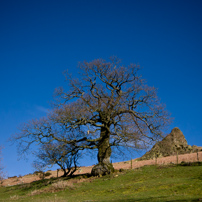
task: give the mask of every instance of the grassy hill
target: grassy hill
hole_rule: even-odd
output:
[[[66,201],[71,202],[91,202],[95,201],[106,202],[112,201],[121,202],[131,202],[135,201],[139,202],[150,201],[171,201],[175,202],[180,201],[202,201],[202,163],[191,163],[193,164],[158,166],[146,166],[133,170],[126,170],[121,172],[117,172],[112,175],[97,178],[86,175],[79,175],[72,178],[55,178],[33,182],[29,184],[25,184],[8,187],[0,187],[0,201],[15,201],[58,202]]]

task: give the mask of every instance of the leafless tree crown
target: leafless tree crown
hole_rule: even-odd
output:
[[[162,137],[162,132],[166,126],[170,123],[170,117],[164,106],[158,99],[156,89],[147,85],[145,81],[139,73],[140,68],[136,65],[123,66],[118,58],[111,58],[109,62],[102,59],[98,59],[91,62],[85,62],[78,64],[81,72],[78,78],[73,78],[67,71],[65,75],[69,88],[68,92],[59,87],[56,91],[58,101],[53,109],[46,118],[31,121],[27,123],[21,128],[21,132],[16,135],[14,139],[18,141],[22,152],[26,152],[32,143],[47,144],[54,142],[58,142],[70,145],[73,150],[94,149],[98,149],[98,159],[105,159],[111,156],[111,146],[124,146],[139,149],[143,148],[152,140],[156,140]]]

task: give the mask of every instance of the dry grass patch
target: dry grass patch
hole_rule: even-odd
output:
[[[41,188],[33,190],[28,195],[28,196],[32,196],[37,195],[44,193],[54,193],[68,189],[70,190],[74,190],[76,186],[77,187],[78,187],[84,182],[92,182],[92,181],[97,178],[95,177],[86,178],[81,176],[78,178],[69,179],[61,178],[61,179],[56,181],[56,182],[51,183],[46,187],[41,189]],[[28,186],[30,185],[25,185]]]

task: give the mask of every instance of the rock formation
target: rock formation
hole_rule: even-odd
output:
[[[92,168],[91,174],[94,176],[101,176],[113,173],[114,171],[113,165],[110,163],[106,164],[104,163],[100,163],[96,165]]]
[[[166,136],[163,140],[158,142],[153,146],[151,150],[145,153],[140,159],[140,160],[144,160],[153,159],[157,157],[164,157],[169,156],[176,155],[176,153],[181,154],[191,153],[199,151],[202,151],[202,147],[192,146],[188,145],[188,144],[182,132],[179,128],[175,127],[176,128],[172,129],[171,133]]]

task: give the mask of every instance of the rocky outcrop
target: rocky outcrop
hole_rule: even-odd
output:
[[[96,165],[92,168],[91,174],[94,176],[101,176],[113,173],[114,171],[113,165],[111,163],[105,164],[107,163],[100,163]]]
[[[141,160],[146,160],[153,159],[157,157],[163,157],[175,155],[176,155],[178,151],[178,154],[194,153],[192,152],[202,151],[202,147],[192,146],[188,145],[188,144],[182,132],[179,128],[175,127],[171,132],[171,133],[166,136],[163,140],[158,142],[153,146],[151,150],[145,153],[140,159]]]

